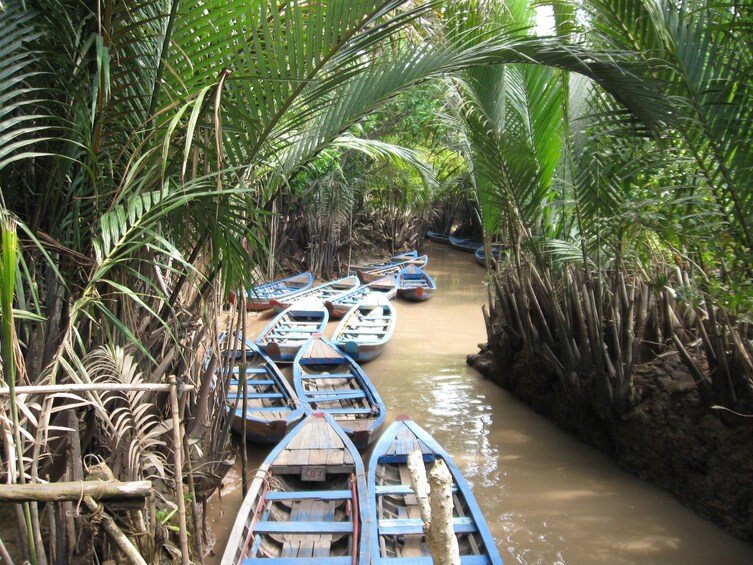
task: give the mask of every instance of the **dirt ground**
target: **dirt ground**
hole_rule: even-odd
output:
[[[621,467],[667,490],[687,506],[740,538],[753,542],[753,418],[735,415],[729,412],[704,406],[691,378],[677,356],[669,355],[635,368],[635,402],[632,409],[621,415],[605,419],[586,403],[565,393],[555,376],[537,360],[529,360],[520,355],[501,366],[490,349],[485,344],[477,355],[468,355],[468,364],[583,441],[610,454]]]

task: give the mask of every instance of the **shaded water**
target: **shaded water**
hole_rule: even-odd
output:
[[[466,354],[477,352],[477,344],[486,341],[481,306],[487,299],[483,268],[476,264],[472,255],[430,242],[426,250],[431,260],[426,270],[436,278],[439,289],[432,299],[423,303],[395,302],[399,317],[396,332],[381,357],[363,365],[389,409],[387,425],[399,414],[408,414],[443,445],[464,472],[486,517],[505,563],[582,565],[695,564],[753,564],[753,548],[691,512],[667,493],[619,469],[610,459],[557,428],[465,364]],[[218,564],[240,500],[239,464],[226,477],[222,501],[213,496],[207,518],[216,541],[216,555],[204,562]],[[248,444],[252,469],[260,464],[269,449]],[[253,330],[260,331],[271,318],[264,317],[253,322]]]

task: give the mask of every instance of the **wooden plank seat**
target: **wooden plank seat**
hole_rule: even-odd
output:
[[[266,496],[267,500],[307,499],[328,500],[352,499],[352,490],[333,490],[329,491],[325,490],[322,491],[276,491],[268,492]]]
[[[303,380],[310,379],[314,380],[316,379],[339,378],[339,379],[344,378],[354,378],[354,375],[351,373],[324,373],[322,374],[308,374],[301,377]]]
[[[411,486],[406,484],[407,485],[376,485],[375,494],[378,496],[401,495],[411,495],[415,494]],[[457,492],[457,485],[452,485],[452,492]]]
[[[399,518],[397,519],[380,519],[378,525],[379,535],[400,535],[419,534],[423,533],[424,522],[419,518]],[[455,533],[472,533],[477,531],[476,525],[473,519],[468,517],[455,517],[453,520],[453,526]]]
[[[272,380],[257,380],[251,379],[246,381],[249,386],[253,386],[272,385],[277,383]],[[236,380],[230,380],[229,383],[230,386],[242,386],[242,381]]]
[[[345,556],[335,557],[327,556],[325,557],[312,557],[300,558],[294,557],[272,558],[247,558],[241,561],[241,565],[302,565],[302,563],[310,563],[326,565],[352,565],[354,559],[350,556]]]
[[[363,390],[352,390],[348,391],[334,390],[318,390],[316,391],[307,391],[305,394],[306,400],[310,402],[319,402],[333,400],[346,400],[364,398],[367,396]]]
[[[384,557],[380,558],[380,562],[386,562],[397,565],[433,565],[433,559],[428,556],[423,556],[421,557]],[[489,565],[491,562],[487,555],[467,555],[465,556],[460,556],[460,561],[461,565]]]
[[[304,332],[309,333],[319,325],[311,325],[307,327],[281,327],[279,326],[274,330],[278,333],[295,333]]]
[[[351,522],[317,521],[265,521],[263,520],[256,523],[254,530],[256,534],[265,533],[278,533],[283,534],[287,533],[306,534],[332,534],[353,533],[354,524]]]
[[[292,408],[284,404],[281,405],[273,406],[247,407],[245,411],[247,413],[262,412],[273,412],[292,411]],[[236,411],[237,415],[242,415],[244,411],[242,407],[239,407]]]
[[[272,393],[250,393],[246,395],[246,399],[252,399],[279,398],[283,398],[283,393],[274,392]],[[227,398],[230,400],[241,398],[243,398],[242,392],[241,394],[228,394]]]
[[[245,374],[263,374],[267,373],[267,369],[264,367],[246,367]],[[234,375],[238,375],[240,372],[240,368],[237,364],[230,369],[225,369],[223,372],[227,374],[231,373]]]
[[[371,414],[373,409],[369,408],[321,408],[320,410],[328,413],[334,416],[342,414],[342,415],[357,414]]]

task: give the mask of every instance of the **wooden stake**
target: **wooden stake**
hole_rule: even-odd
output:
[[[107,500],[129,498],[147,498],[151,492],[151,481],[123,482],[109,482],[93,480],[91,481],[79,481],[42,484],[38,483],[21,485],[17,484],[0,484],[0,502],[17,502],[28,501],[43,502],[78,501],[84,496],[89,496],[96,500]]]
[[[105,512],[103,507],[98,504],[89,496],[84,496],[83,501],[92,514],[96,516],[104,530],[129,559],[133,563],[137,565],[148,565],[132,543],[117,526],[112,518]]]
[[[459,549],[457,539],[454,533],[453,516],[452,476],[443,460],[439,459],[434,464],[429,474],[431,493],[430,497],[432,521],[430,529],[426,536],[428,545],[436,565],[460,565]]]
[[[179,526],[179,534],[183,565],[190,565],[185,502],[183,489],[182,460],[182,429],[179,414],[176,379],[175,375],[169,375],[168,380],[170,385],[170,400],[173,428],[174,459],[175,473],[175,494],[177,499]]]

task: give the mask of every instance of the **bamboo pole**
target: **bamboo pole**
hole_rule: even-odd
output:
[[[19,386],[15,387],[15,394],[44,394],[109,391],[114,392],[144,391],[159,392],[170,392],[172,384],[153,383],[131,384],[109,383],[85,384],[71,383],[69,384],[26,386]],[[0,396],[8,396],[10,393],[9,387],[0,387]],[[190,391],[194,389],[194,385],[188,384],[183,384],[183,390]]]
[[[179,530],[179,534],[183,565],[190,565],[185,503],[183,489],[182,462],[182,428],[180,422],[176,379],[175,375],[170,375],[168,379],[170,386],[170,403],[172,416],[173,430],[174,457],[175,475],[175,490],[178,508]]]
[[[20,485],[16,484],[0,484],[0,502],[20,502],[25,501],[44,502],[77,501],[84,496],[89,496],[96,500],[108,500],[128,498],[147,498],[151,492],[151,481],[120,482],[114,483],[96,480],[91,480],[41,484],[41,483]]]
[[[113,519],[105,512],[103,507],[95,502],[93,498],[89,496],[84,496],[82,500],[87,507],[113,541],[123,552],[134,565],[147,565],[146,562],[131,542],[116,525]]]

